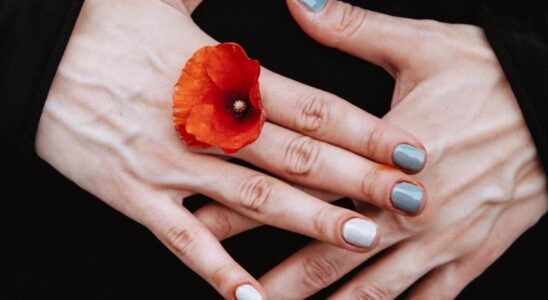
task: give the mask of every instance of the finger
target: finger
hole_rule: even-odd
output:
[[[203,224],[207,227],[210,232],[220,241],[226,239],[243,232],[253,229],[262,225],[261,223],[234,211],[218,203],[212,203],[207,205],[206,205],[194,212],[195,217]]]
[[[429,271],[445,261],[440,262],[438,258],[434,257],[429,251],[425,251],[423,243],[404,243],[403,245],[395,248],[370,265],[353,278],[332,296],[336,299],[394,299],[403,292],[416,281]]]
[[[379,252],[393,245],[406,238],[409,234],[401,232],[393,222],[393,217],[389,214],[385,213],[377,216],[376,220],[379,224],[383,224],[382,229],[383,239],[380,244],[371,251],[363,254],[354,254],[344,250],[324,243],[314,242],[300,250],[264,275],[259,280],[265,289],[268,296],[274,299],[302,299],[314,294],[320,290],[328,286]]]
[[[211,233],[188,211],[170,199],[166,199],[162,202],[158,202],[158,198],[153,200],[160,204],[151,212],[147,214],[143,223],[182,261],[211,285],[226,299],[264,299],[264,293],[258,282],[231,258]],[[243,295],[253,296],[254,298],[244,298]]]
[[[406,215],[416,215],[420,213],[426,204],[426,194],[420,184],[408,175],[396,169],[370,161],[358,155],[327,143],[321,142],[275,125],[266,123],[262,135],[256,142],[236,153],[235,157],[245,160],[259,167],[300,185],[316,188],[368,202],[380,208]]]
[[[194,212],[195,217],[207,227],[217,239],[221,241],[243,232],[264,225],[222,205],[217,203],[211,203],[206,205]],[[340,196],[296,186],[296,187],[313,196],[323,201],[331,202],[341,198]]]
[[[203,194],[238,212],[264,224],[268,224],[295,232],[351,250],[360,252],[367,251],[375,246],[378,242],[377,227],[375,223],[369,219],[354,211],[330,205],[299,190],[279,180],[258,172],[209,156],[197,155],[199,170],[194,170],[195,178],[187,180],[193,186],[181,186],[181,189]]]
[[[536,197],[515,204],[504,212],[502,216],[498,218],[489,235],[482,243],[481,247],[473,252],[454,261],[437,268],[421,281],[410,291],[409,298],[414,299],[454,299],[468,284],[482,273],[507,250],[510,245],[526,230],[534,225],[543,216],[547,209],[548,203],[545,195],[537,195]],[[528,216],[524,218],[516,218],[516,215]]]
[[[314,39],[327,46],[336,48],[353,55],[369,61],[382,67],[394,76],[398,68],[402,68],[412,61],[412,57],[417,50],[426,47],[420,43],[428,39],[420,37],[425,34],[420,28],[420,21],[386,15],[356,7],[342,1],[328,0],[287,0],[289,10],[297,22],[306,33]],[[322,5],[315,5],[316,9],[310,9],[310,3],[326,3]]]
[[[394,299],[430,271],[455,259],[460,256],[462,252],[468,251],[473,243],[481,241],[482,232],[486,232],[484,224],[478,224],[478,220],[482,220],[483,215],[468,216],[469,221],[449,226],[434,227],[421,234],[416,234],[411,238],[407,238],[391,248],[389,252],[363,270],[333,295],[335,298],[339,297],[345,299],[349,297],[369,299]],[[389,234],[395,235],[409,225],[404,225],[395,220],[401,226],[396,226],[395,231]],[[390,226],[385,224],[385,228]]]
[[[397,127],[375,117],[338,97],[302,84],[265,70],[261,74],[261,91],[265,108],[270,121],[313,138],[333,144],[383,164],[395,166],[407,172],[414,173],[421,171],[426,161],[426,152],[424,146],[412,135]]]
[[[352,253],[344,249],[338,248],[328,244],[319,242],[313,242],[303,248],[261,277],[259,281],[263,286],[266,291],[267,295],[270,299],[304,299],[316,293],[322,289],[330,285],[371,257],[378,251],[380,251],[380,246],[370,252],[361,254],[356,253]]]

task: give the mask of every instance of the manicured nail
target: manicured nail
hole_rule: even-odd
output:
[[[375,239],[376,235],[376,229],[377,227],[375,223],[361,219],[355,218],[346,222],[343,227],[343,236],[345,241],[356,246],[364,248],[369,248],[373,243]]]
[[[417,172],[422,169],[425,162],[425,153],[420,149],[410,145],[406,144],[399,144],[395,149],[393,155],[393,160],[396,165],[402,168],[410,171]]]
[[[393,189],[391,195],[391,199],[394,206],[399,209],[408,213],[414,214],[420,209],[424,194],[421,188],[413,184],[405,182],[403,182],[396,185]]]
[[[313,12],[317,12],[321,10],[325,5],[327,1],[328,0],[300,0],[309,10]]]
[[[246,284],[241,286],[236,289],[236,299],[239,300],[263,300],[262,296],[259,291],[249,284]]]

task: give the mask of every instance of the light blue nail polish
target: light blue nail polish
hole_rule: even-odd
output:
[[[395,185],[392,191],[391,198],[392,202],[395,207],[408,213],[414,214],[419,211],[424,195],[423,190],[413,184],[405,182]]]
[[[396,165],[400,167],[409,171],[417,172],[421,170],[425,162],[425,153],[420,149],[410,145],[406,144],[399,144],[395,149],[393,155],[393,160]]]
[[[325,0],[300,0],[309,10],[313,12],[317,12],[321,10],[325,5],[327,1]]]

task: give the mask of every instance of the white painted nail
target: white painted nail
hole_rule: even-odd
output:
[[[361,219],[355,218],[346,222],[343,227],[343,236],[345,241],[356,246],[364,248],[369,248],[373,243],[375,239],[377,227],[375,223]]]
[[[262,296],[257,289],[255,289],[252,285],[248,284],[246,284],[241,286],[236,289],[236,296],[237,300],[263,300]]]

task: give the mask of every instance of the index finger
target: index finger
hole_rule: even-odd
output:
[[[261,76],[261,92],[269,120],[282,126],[315,138],[338,146],[380,163],[395,166],[407,172],[412,173],[420,172],[426,163],[426,150],[417,138],[403,130],[366,112],[361,109],[338,97],[329,93],[307,86],[264,69]]]

